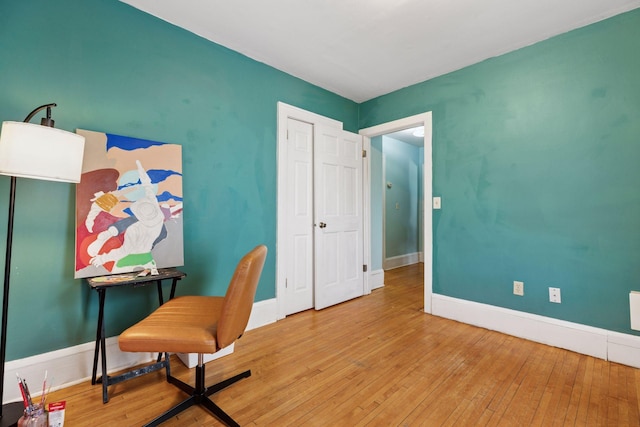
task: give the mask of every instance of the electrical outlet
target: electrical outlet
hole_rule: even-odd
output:
[[[516,295],[523,296],[524,294],[524,283],[520,281],[514,281],[513,284],[513,294]]]
[[[550,287],[549,288],[549,298],[550,302],[557,303],[561,303],[561,292],[560,288]]]

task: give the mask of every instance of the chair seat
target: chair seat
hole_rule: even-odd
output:
[[[119,336],[119,346],[122,351],[135,352],[168,352],[191,353],[214,353],[219,350],[216,338],[218,321],[224,301],[224,297],[208,296],[180,296],[167,301],[149,316],[126,330]]]

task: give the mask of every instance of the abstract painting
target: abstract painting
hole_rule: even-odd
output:
[[[146,271],[153,274],[159,268],[183,266],[183,239],[182,154],[180,145],[77,129],[77,133],[86,138],[82,178],[76,189],[76,247],[75,278],[82,278],[140,271]]]

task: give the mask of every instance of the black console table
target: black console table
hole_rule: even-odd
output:
[[[160,353],[156,363],[112,377],[107,375],[107,370],[104,315],[104,306],[107,289],[116,287],[129,286],[137,287],[156,283],[160,305],[164,303],[162,287],[162,280],[172,280],[170,298],[174,298],[176,285],[179,280],[186,276],[186,274],[174,268],[159,269],[157,275],[151,275],[141,276],[136,273],[130,273],[88,278],[87,282],[90,287],[98,292],[99,300],[99,309],[92,375],[92,384],[102,383],[103,393],[103,403],[107,403],[109,399],[107,387],[134,377],[164,368],[170,375],[170,370],[168,354],[164,354],[164,361]],[[101,357],[102,376],[97,378],[98,353],[100,353]]]

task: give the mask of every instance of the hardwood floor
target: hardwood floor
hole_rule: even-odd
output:
[[[312,310],[293,315],[277,323],[247,332],[236,344],[235,354],[207,364],[207,383],[213,383],[250,367],[253,375],[214,396],[213,400],[244,426],[542,426],[565,425],[588,426],[640,426],[640,370],[429,315],[423,312],[422,263],[386,272],[386,286],[369,295],[317,312]],[[102,404],[100,386],[84,383],[51,393],[48,401],[67,400],[66,426],[138,426],[186,397],[165,381],[163,373],[157,372],[110,387],[110,403]],[[162,426],[219,426],[219,422],[201,408],[193,407]],[[193,373],[176,358],[172,363],[173,374],[188,382],[192,382]]]

